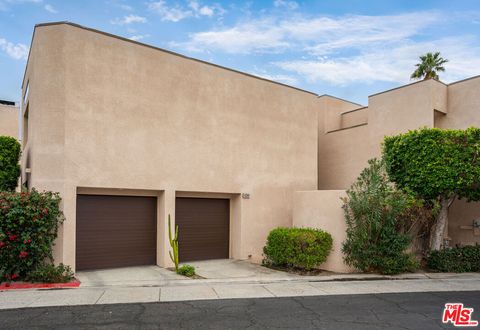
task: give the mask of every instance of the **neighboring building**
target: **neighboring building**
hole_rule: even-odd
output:
[[[55,247],[55,259],[79,270],[149,264],[170,266],[167,224],[169,214],[179,227],[181,261],[218,258],[250,259],[259,263],[267,234],[273,227],[293,225],[294,192],[347,188],[365,166],[367,159],[378,155],[383,136],[423,126],[456,127],[480,126],[478,119],[480,78],[448,85],[435,81],[424,81],[370,97],[368,108],[329,96],[322,96],[108,34],[69,23],[60,23],[36,25],[23,84],[23,138],[22,183],[30,187],[61,192],[66,219]],[[478,207],[464,214],[454,211],[452,226],[479,214]],[[454,230],[458,241],[479,241],[471,232]]]
[[[15,102],[3,100],[0,100],[0,136],[11,136],[19,140],[19,109]]]

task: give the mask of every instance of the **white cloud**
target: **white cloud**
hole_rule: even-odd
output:
[[[221,6],[217,4],[210,6],[205,5],[201,5],[199,1],[193,0],[188,2],[188,7],[184,7],[179,5],[169,6],[165,0],[161,0],[156,2],[152,2],[148,4],[149,9],[159,14],[162,21],[166,21],[177,22],[184,19],[192,17],[198,18],[203,16],[212,17],[216,15],[220,16],[224,14],[225,10]]]
[[[8,10],[10,5],[16,5],[32,3],[35,4],[39,4],[43,2],[43,0],[0,0],[0,11],[4,11]]]
[[[297,9],[299,7],[298,3],[294,1],[276,0],[273,3],[275,7],[284,7],[288,9],[293,10]]]
[[[192,10],[187,10],[181,7],[177,6],[173,7],[169,7],[164,0],[159,0],[161,1],[153,2],[148,4],[149,9],[156,12],[160,15],[162,21],[166,21],[177,22],[185,18],[192,16]]]
[[[111,24],[122,25],[126,25],[134,23],[146,23],[147,21],[148,20],[144,17],[136,15],[131,14],[123,17],[122,19],[116,18],[116,19],[111,21]]]
[[[0,39],[0,49],[4,52],[10,57],[17,60],[22,60],[20,59],[26,60],[28,56],[29,49],[27,45],[19,43],[15,44],[6,40],[7,39],[1,38]]]
[[[435,12],[427,12],[385,16],[367,16],[351,15],[334,18],[330,17],[320,17],[310,18],[299,15],[289,19],[280,19],[272,17],[252,20],[240,23],[234,26],[218,30],[194,33],[185,44],[186,49],[201,49],[210,48],[230,53],[275,52],[288,48],[293,49],[305,49],[309,54],[323,55],[348,47],[360,47],[379,42],[386,42],[395,43],[415,35],[424,28],[442,20],[442,15]]]
[[[218,50],[230,53],[237,53],[246,54],[254,52],[261,53],[273,53],[290,47],[290,43],[285,39],[282,29],[274,27],[270,20],[257,22],[246,23],[239,26],[219,31],[198,32],[191,35],[190,41],[184,44],[179,44],[180,47],[185,47],[189,50]],[[271,27],[267,29],[262,29],[259,27],[267,25]]]
[[[209,17],[213,16],[214,12],[213,8],[206,6],[204,6],[200,8],[198,12],[200,15],[209,16]]]
[[[46,10],[51,13],[55,14],[59,12],[52,6],[53,5],[47,4],[44,6],[45,10]]]
[[[443,31],[447,31],[449,26],[477,16],[472,13],[456,13],[448,14],[437,11],[429,11],[377,16],[356,15],[333,16],[314,16],[297,13],[293,15],[271,16],[241,21],[234,25],[208,31],[192,33],[186,42],[171,43],[170,46],[192,52],[221,52],[231,54],[268,54],[279,58],[270,62],[288,74],[283,77],[279,73],[275,76],[287,79],[294,78],[303,79],[313,82],[325,82],[337,85],[346,85],[356,82],[371,83],[375,81],[383,81],[399,83],[407,83],[419,55],[429,51],[441,51],[442,55],[450,60],[446,67],[447,71],[441,74],[441,79],[450,82],[480,73],[480,36],[474,33],[453,37],[449,37],[432,32],[441,27]]]
[[[299,60],[275,62],[274,64],[286,71],[297,74],[312,82],[321,81],[336,85],[346,85],[357,82],[371,83],[375,81],[391,82],[404,84],[410,81],[409,77],[418,61],[418,56],[432,50],[441,50],[442,56],[450,60],[445,66],[447,72],[439,74],[443,82],[451,82],[480,73],[480,58],[480,46],[472,47],[476,42],[470,37],[459,37],[457,38],[446,38],[423,42],[407,41],[393,47],[373,48],[364,50],[361,54],[347,57],[331,58],[321,58],[317,60]]]

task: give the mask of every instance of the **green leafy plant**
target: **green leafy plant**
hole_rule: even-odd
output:
[[[426,80],[428,79],[432,79],[439,80],[438,72],[445,72],[444,64],[448,62],[448,60],[441,57],[439,52],[433,53],[429,52],[424,55],[420,56],[420,63],[416,64],[417,69],[412,73],[411,78],[414,79],[422,79]]]
[[[21,147],[19,143],[15,138],[7,136],[0,136],[0,191],[14,191],[18,183],[18,179],[20,175],[20,167],[19,163],[21,151]]]
[[[413,192],[422,199],[435,201],[441,206],[431,231],[430,246],[431,250],[438,250],[442,247],[444,231],[448,221],[448,210],[451,204],[457,199],[465,198],[469,201],[480,201],[480,128],[471,128],[464,130],[444,130],[436,128],[429,129],[425,128],[394,136],[385,138],[383,149],[383,155],[390,180],[396,183],[399,188]]]
[[[172,249],[172,251],[168,251],[171,259],[175,266],[175,270],[178,274],[179,269],[178,244],[178,225],[175,226],[175,232],[173,238],[172,235],[171,226],[171,222],[170,213],[168,216],[168,226],[169,242]]]
[[[63,216],[59,206],[61,199],[57,193],[47,192],[39,192],[34,189],[30,192],[0,192],[0,282],[25,279],[34,271],[53,261],[52,254],[52,248],[57,235],[58,227],[63,221]]]
[[[46,264],[41,266],[40,266],[32,272],[31,271],[27,277],[30,282],[55,283],[63,283],[70,282],[74,278],[74,274],[70,267],[63,264],[56,265],[50,264]]]
[[[191,277],[195,275],[195,267],[190,265],[183,265],[178,269],[177,273],[184,276]]]
[[[347,197],[343,198],[343,206],[347,227],[347,238],[342,247],[345,262],[349,265],[363,271],[375,271],[384,274],[394,274],[406,271],[412,270],[419,265],[413,255],[406,252],[411,242],[411,237],[407,234],[405,228],[410,226],[405,221],[408,210],[417,203],[411,196],[397,189],[388,179],[383,162],[373,158],[354,183],[346,193]]]
[[[279,227],[271,231],[268,236],[266,244],[263,250],[265,257],[264,264],[276,266],[281,266],[299,268],[306,270],[310,270],[317,267],[325,261],[331,250],[332,246],[332,238],[330,234],[322,230],[310,228],[287,228]]]
[[[427,260],[427,264],[430,269],[445,272],[454,272],[458,273],[465,272],[480,272],[480,245],[473,246],[469,246],[448,248],[437,251],[432,251]]]

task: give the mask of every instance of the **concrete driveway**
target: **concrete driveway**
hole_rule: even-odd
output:
[[[81,282],[82,287],[126,286],[163,286],[171,284],[187,284],[191,281],[213,282],[217,281],[240,282],[263,282],[283,280],[291,280],[304,278],[302,276],[274,270],[246,261],[228,259],[212,260],[192,262],[187,263],[194,266],[197,274],[206,280],[197,280],[178,275],[167,269],[156,266],[146,266],[122,268],[77,272],[76,276]]]
[[[243,260],[223,259],[221,260],[212,260],[189,262],[189,264],[195,267],[197,274],[207,279],[214,279],[221,280],[230,279],[233,281],[237,280],[248,281],[257,281],[286,280],[303,278],[303,276],[271,269]]]
[[[75,276],[80,280],[82,287],[93,287],[116,286],[161,286],[166,285],[172,281],[191,280],[183,276],[178,275],[171,271],[157,266],[141,266],[137,267],[120,268],[77,272]]]

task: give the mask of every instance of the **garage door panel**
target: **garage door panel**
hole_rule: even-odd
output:
[[[176,223],[179,227],[179,258],[181,262],[197,260],[218,259],[229,258],[229,213],[230,203],[228,199],[187,198],[177,198],[175,219]]]
[[[77,270],[95,269],[155,264],[156,260],[156,208],[157,202],[155,197],[111,196],[87,195],[78,195],[77,200],[77,226],[76,249],[76,266]]]

